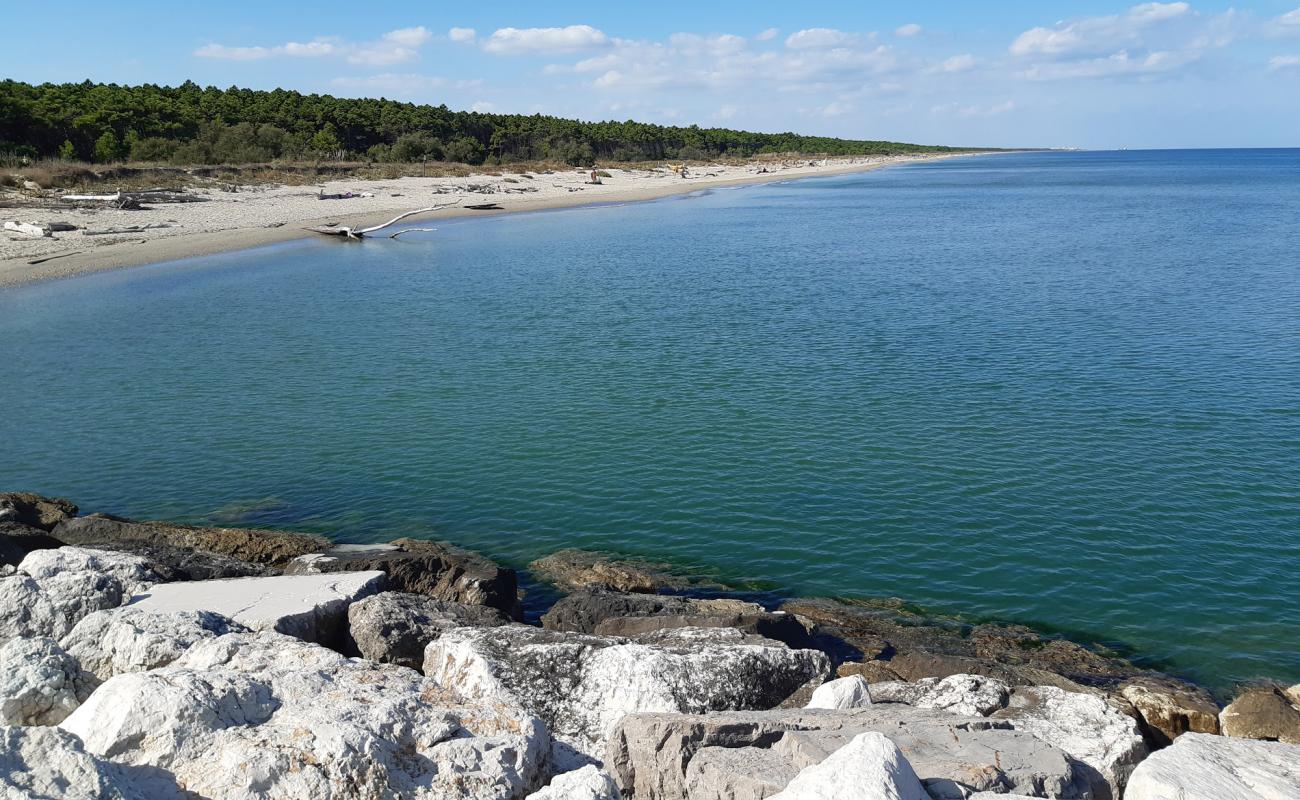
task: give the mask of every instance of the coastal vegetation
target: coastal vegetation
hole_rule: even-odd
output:
[[[128,161],[181,164],[240,164],[287,160],[361,160],[375,162],[455,162],[475,165],[547,160],[578,166],[600,161],[629,162],[666,159],[697,160],[788,153],[851,156],[955,151],[959,148],[874,140],[855,140],[782,133],[761,133],[719,128],[665,126],[631,121],[582,121],[543,115],[498,114],[451,110],[445,105],[423,105],[384,99],[354,99],[284,90],[202,87],[191,81],[172,87],[149,84],[134,86],[90,82],[34,85],[12,80],[0,81],[0,158],[11,163],[39,159],[109,163]]]

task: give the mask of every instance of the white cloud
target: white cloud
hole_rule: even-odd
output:
[[[896,36],[903,38],[910,38],[919,35],[923,29],[919,24],[913,23],[908,23],[896,28],[894,32]]]
[[[792,49],[829,48],[849,46],[856,43],[859,39],[857,35],[830,28],[811,28],[798,31],[790,35],[785,42],[786,46]]]
[[[978,64],[978,60],[971,54],[960,54],[949,57],[928,71],[932,72],[952,74],[968,71],[974,68]]]
[[[1111,56],[1065,62],[1053,62],[1035,65],[1019,73],[1020,77],[1032,80],[1057,80],[1130,76],[1147,77],[1171,71],[1199,58],[1200,54],[1194,51],[1177,52],[1167,51],[1158,51],[1132,56],[1126,51],[1119,51]]]
[[[854,110],[853,106],[845,103],[836,101],[828,104],[816,110],[816,113],[824,117],[831,118],[841,116],[850,113]]]
[[[1095,54],[1136,42],[1143,28],[1185,15],[1191,8],[1186,2],[1170,3],[1147,3],[1133,6],[1125,14],[1093,17],[1086,17],[1060,22],[1051,27],[1037,27],[1023,32],[1011,43],[1010,52],[1017,56],[1045,55],[1052,56],[1080,53]]]
[[[931,113],[940,116],[949,116],[963,118],[984,118],[996,116],[1013,111],[1016,107],[1014,101],[1008,100],[1003,102],[991,105],[987,105],[952,103],[937,105],[931,108]]]
[[[451,41],[459,43],[471,43],[475,41],[476,37],[476,31],[474,28],[460,27],[452,27],[448,32],[448,37]]]
[[[1289,12],[1283,14],[1273,19],[1268,26],[1268,32],[1277,35],[1289,35],[1300,34],[1300,7]]]
[[[194,56],[215,59],[249,61],[278,57],[303,58],[344,57],[352,64],[387,65],[415,60],[419,55],[419,48],[432,39],[432,34],[422,26],[399,29],[385,33],[378,41],[362,43],[348,43],[337,37],[321,37],[305,43],[292,42],[271,46],[229,46],[215,43],[205,45],[194,51]]]
[[[769,41],[776,38],[779,34],[779,30],[774,27],[765,29],[754,37],[757,41]]]
[[[712,115],[714,119],[721,121],[726,121],[735,118],[739,110],[737,106],[730,104],[726,104],[722,106]]]
[[[597,48],[608,44],[609,40],[603,32],[589,25],[572,25],[564,27],[534,28],[522,29],[510,27],[496,30],[482,45],[489,52],[506,55],[553,54],[568,53]]]
[[[1269,65],[1270,71],[1275,71],[1297,67],[1300,67],[1300,55],[1281,55],[1270,58]]]
[[[471,111],[479,113],[489,113],[494,111],[497,107],[492,102],[486,101],[478,101],[471,105]]]

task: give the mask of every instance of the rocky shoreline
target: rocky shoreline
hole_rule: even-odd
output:
[[[921,617],[900,603],[799,599],[771,608],[690,583],[649,565],[563,550],[529,568],[560,593],[535,625],[522,623],[518,574],[476,554],[420,539],[353,547],[298,533],[141,522],[80,511],[67,499],[0,493],[0,794],[7,798],[614,798],[667,800],[1045,798],[1156,800],[1300,799],[1300,687],[1249,686],[1223,708],[1201,687],[1018,625],[970,625]]]

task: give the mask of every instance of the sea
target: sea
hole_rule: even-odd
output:
[[[936,614],[1021,623],[1110,649],[1221,690],[1258,677],[1300,682],[1300,149],[999,153],[903,165],[872,172],[721,189],[656,201],[439,222],[435,231],[357,242],[313,239],[0,291],[0,488],[69,496],[88,512],[322,532],[341,542],[378,542],[409,535],[450,541],[517,566],[564,547],[651,558],[762,596],[898,597]]]

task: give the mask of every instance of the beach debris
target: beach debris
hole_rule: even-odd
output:
[[[414,215],[435,212],[459,204],[462,200],[459,198],[454,202],[415,210],[403,213],[380,225],[365,228],[355,229],[350,226],[339,226],[335,223],[327,226],[318,226],[306,228],[307,230],[325,235],[335,235],[358,240],[364,238],[366,234],[370,234],[392,225],[401,220]]]
[[[468,205],[464,208],[471,210],[501,210],[501,207],[499,203],[483,203],[481,204]]]
[[[389,239],[396,239],[402,234],[414,232],[434,232],[438,230],[437,228],[409,228],[397,231],[389,235]]]
[[[149,230],[168,228],[173,227],[171,223],[148,223],[150,224],[110,228],[95,230],[82,230],[82,235],[86,236],[117,235],[139,233]]]
[[[80,250],[72,250],[27,261],[27,265],[38,265],[49,261],[84,252]]]
[[[48,237],[52,235],[52,231],[48,228],[34,223],[25,223],[10,221],[6,221],[3,227],[5,231],[36,237]]]

